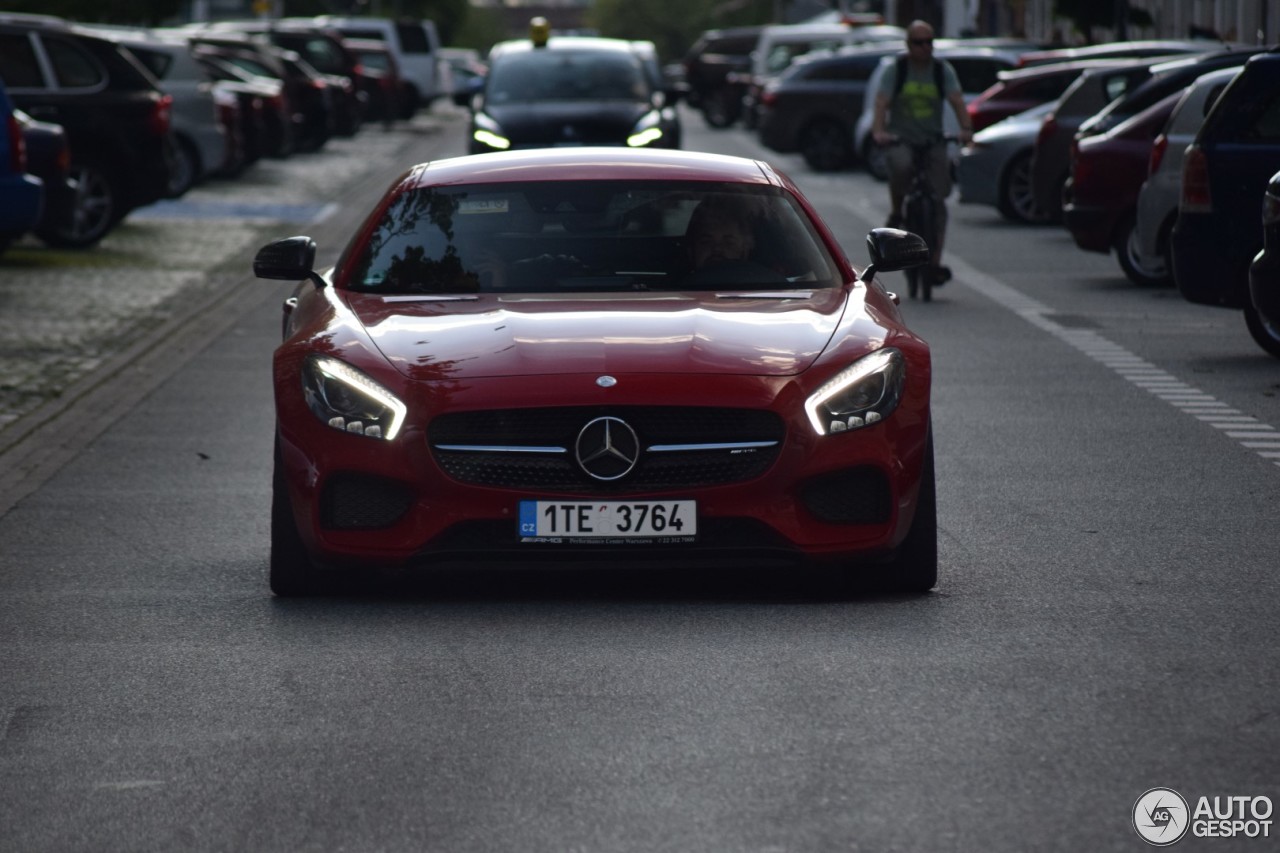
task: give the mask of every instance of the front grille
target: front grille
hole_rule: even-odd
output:
[[[805,506],[816,518],[829,523],[854,524],[883,524],[892,516],[892,499],[890,486],[884,473],[874,467],[859,467],[840,471],[811,481],[802,489],[802,499]]]
[[[324,487],[321,497],[321,524],[325,529],[342,530],[357,530],[380,529],[392,526],[410,509],[414,499],[412,491],[402,483],[389,479],[351,473],[342,473],[329,478]]]
[[[428,436],[435,460],[449,476],[468,484],[548,492],[567,491],[595,494],[607,494],[640,490],[660,490],[735,483],[760,476],[774,463],[781,449],[786,426],[774,412],[758,410],[699,407],[573,407],[484,411],[444,415],[433,421]],[[634,430],[642,448],[636,467],[619,480],[606,482],[589,477],[579,466],[573,453],[577,436],[587,423],[604,416],[622,419]],[[697,447],[715,444],[741,445],[768,441],[769,446],[718,448]],[[658,453],[650,449],[657,446],[695,446]],[[539,452],[534,449],[558,448],[559,452]],[[464,450],[446,448],[451,445],[469,448]]]

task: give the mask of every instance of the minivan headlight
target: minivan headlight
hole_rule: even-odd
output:
[[[888,416],[900,403],[905,377],[905,361],[900,351],[893,348],[885,348],[869,354],[843,370],[813,393],[806,401],[805,406],[811,425],[817,434],[826,435],[858,429],[875,424]]]

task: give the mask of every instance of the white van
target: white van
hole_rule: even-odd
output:
[[[383,18],[322,15],[311,18],[290,20],[304,20],[313,25],[335,30],[348,38],[377,40],[386,43],[396,59],[401,77],[406,83],[406,111],[411,114],[419,108],[428,107],[437,99],[452,97],[453,89],[451,68],[441,53],[441,44],[434,22],[429,20],[409,19],[394,20]]]

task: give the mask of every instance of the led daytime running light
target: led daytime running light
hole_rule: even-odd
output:
[[[881,397],[892,397],[890,410],[896,405],[898,395],[896,390],[889,387],[893,371],[901,373],[904,367],[901,352],[893,348],[885,348],[868,355],[843,370],[825,383],[806,400],[805,408],[812,427],[819,436],[856,429],[876,423],[883,419],[890,411],[868,410],[863,414],[851,416],[844,420],[833,420],[825,410],[825,403],[860,382],[879,373],[885,373],[885,394]]]
[[[383,432],[375,426],[356,429],[357,423],[335,423],[342,418],[330,419],[329,425],[345,431],[384,439],[390,441],[396,438],[404,422],[408,409],[401,401],[380,385],[359,371],[343,362],[329,358],[316,358],[313,363],[314,369],[327,378],[337,382],[381,405],[391,412],[391,422]]]

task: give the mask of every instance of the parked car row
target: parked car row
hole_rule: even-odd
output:
[[[1010,220],[1034,223],[1062,222],[1081,249],[1115,254],[1124,274],[1136,283],[1148,286],[1174,284],[1188,301],[1242,309],[1250,335],[1267,352],[1280,358],[1280,288],[1275,236],[1263,239],[1276,228],[1277,202],[1268,189],[1280,167],[1280,51],[1235,46],[1170,60],[1168,56],[1068,63],[1027,69],[1079,66],[1073,83],[1056,99],[996,122],[977,134],[958,162],[957,181],[962,202],[994,205]],[[1003,84],[1028,72],[1010,72]]]
[[[356,135],[367,120],[390,122],[411,116],[419,105],[453,94],[450,72],[433,68],[429,82],[407,82],[397,57],[416,45],[442,69],[447,66],[428,21],[417,27],[419,38],[404,35],[416,25],[361,19],[360,39],[341,29],[342,20],[233,21],[168,28],[142,28],[76,24],[53,16],[0,13],[0,81],[6,93],[3,117],[8,127],[4,152],[7,177],[0,243],[6,245],[28,231],[50,246],[77,248],[95,245],[133,210],[166,198],[178,198],[200,181],[215,177],[233,177],[260,158],[281,158],[322,148],[331,137]],[[38,196],[34,216],[20,216],[19,194]]]

